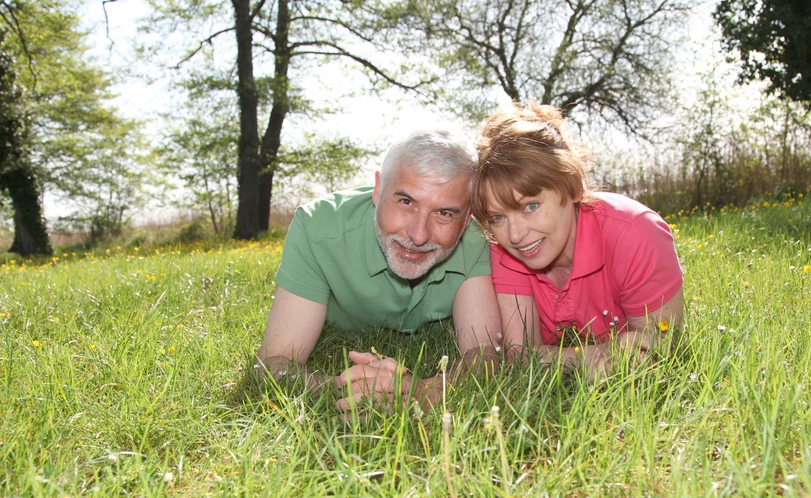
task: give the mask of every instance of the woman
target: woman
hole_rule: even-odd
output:
[[[513,353],[532,347],[547,361],[560,361],[571,366],[585,365],[592,381],[605,378],[620,353],[637,355],[640,362],[661,340],[668,330],[680,327],[683,314],[682,273],[669,227],[654,211],[622,195],[592,191],[588,178],[589,152],[565,136],[565,122],[559,110],[549,105],[515,106],[497,111],[487,119],[478,144],[479,166],[473,193],[473,212],[492,241],[491,256],[493,279],[502,316],[505,343],[514,346]]]

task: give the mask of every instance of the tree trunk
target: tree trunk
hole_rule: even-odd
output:
[[[252,239],[257,237],[259,233],[258,201],[259,197],[259,140],[257,111],[258,99],[254,77],[252,59],[252,21],[249,0],[232,0],[235,12],[235,22],[237,45],[238,86],[237,90],[240,115],[240,135],[238,147],[238,207],[234,237],[240,239]]]
[[[7,191],[11,199],[14,212],[14,226],[15,232],[14,239],[9,251],[25,257],[33,255],[49,255],[53,253],[49,240],[39,200],[39,191],[34,174],[30,171],[17,167],[0,175],[0,187]]]
[[[259,187],[259,197],[258,210],[260,230],[265,231],[269,228],[270,209],[272,200],[272,186],[281,140],[282,127],[289,109],[288,93],[289,87],[288,71],[290,63],[289,30],[290,21],[289,0],[278,0],[275,44],[273,102],[270,116],[266,130],[262,140],[259,164],[261,173]]]

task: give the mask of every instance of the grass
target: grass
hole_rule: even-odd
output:
[[[53,259],[32,263],[9,257],[0,266],[0,380],[2,387],[0,442],[0,496],[206,496],[210,495],[279,496],[602,496],[808,496],[811,492],[811,312],[811,203],[799,197],[774,205],[670,217],[685,270],[686,324],[671,355],[637,372],[618,371],[599,387],[587,384],[580,373],[545,367],[534,360],[522,366],[508,366],[495,376],[471,379],[448,392],[447,405],[454,424],[443,433],[441,410],[419,414],[405,407],[382,412],[367,406],[343,419],[332,408],[335,392],[316,400],[301,392],[300,381],[256,387],[245,375],[260,340],[274,290],[273,276],[281,256],[281,240],[156,248],[114,248],[88,253],[59,253]],[[339,372],[349,348],[371,349],[399,358],[417,372],[432,376],[442,355],[456,356],[450,334],[427,329],[407,337],[388,331],[344,337],[328,329],[312,357],[319,369]]]

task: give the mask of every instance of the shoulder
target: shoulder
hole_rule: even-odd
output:
[[[664,229],[669,233],[669,228],[660,215],[640,202],[620,194],[603,192],[595,193],[596,200],[592,204],[580,207],[583,213],[589,213],[596,217],[603,230],[604,237],[627,235],[630,231],[636,235],[644,235],[648,230]]]
[[[631,221],[640,215],[651,214],[656,214],[655,212],[643,204],[635,200],[621,194],[606,192],[599,192],[594,194],[596,199],[593,204],[585,207],[595,212],[598,216],[612,220],[623,221]]]
[[[364,226],[374,209],[372,198],[373,187],[360,187],[331,193],[304,204],[297,208],[292,225],[305,230],[313,237],[326,236],[337,233],[345,233]]]

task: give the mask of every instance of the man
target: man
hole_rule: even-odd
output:
[[[255,366],[261,376],[270,374],[278,379],[295,366],[306,372],[308,388],[316,389],[331,381],[341,388],[351,385],[350,395],[337,403],[338,410],[346,410],[362,397],[396,401],[411,390],[415,378],[393,360],[368,353],[349,352],[349,359],[355,364],[336,377],[319,377],[304,368],[327,320],[344,329],[369,329],[384,327],[410,332],[425,323],[453,317],[462,358],[451,369],[450,378],[455,378],[473,368],[495,365],[501,322],[490,275],[489,246],[476,225],[471,223],[470,196],[476,161],[472,152],[446,132],[432,131],[414,134],[390,148],[376,177],[374,186],[336,192],[299,207],[288,231],[282,261],[276,276],[278,286]],[[430,378],[417,381],[413,391],[418,401],[437,402],[442,386]]]

